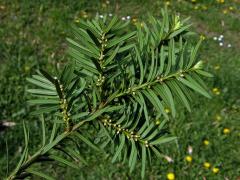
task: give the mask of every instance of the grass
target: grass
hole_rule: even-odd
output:
[[[69,59],[65,54],[66,46],[65,38],[71,35],[70,30],[70,25],[82,18],[93,18],[97,13],[102,14],[114,13],[122,17],[130,16],[138,22],[145,21],[147,12],[156,16],[160,16],[160,10],[164,5],[168,5],[170,10],[178,13],[184,17],[191,16],[194,31],[204,35],[206,39],[200,50],[200,57],[205,63],[206,68],[214,74],[214,78],[206,80],[213,97],[209,100],[199,97],[195,99],[191,113],[186,113],[184,109],[170,124],[173,133],[179,137],[178,143],[163,147],[164,153],[174,161],[169,163],[165,158],[160,162],[155,162],[147,171],[147,179],[166,179],[166,173],[174,172],[176,179],[225,179],[237,179],[240,175],[240,146],[239,142],[240,134],[240,98],[239,94],[240,74],[240,49],[239,36],[240,18],[239,11],[240,5],[239,1],[230,0],[223,3],[212,0],[201,0],[155,1],[151,0],[147,1],[142,0],[134,1],[119,0],[111,1],[63,1],[59,0],[36,2],[31,1],[3,0],[0,4],[0,108],[0,121],[6,120],[17,122],[15,126],[0,133],[0,175],[4,176],[7,170],[6,163],[6,144],[9,150],[10,168],[15,164],[23,147],[23,136],[21,123],[23,119],[27,122],[31,130],[32,141],[33,147],[38,144],[38,119],[29,115],[30,110],[26,103],[27,95],[25,91],[27,84],[25,79],[31,75],[37,67],[43,67],[51,71],[55,71]],[[140,173],[136,171],[130,175],[124,165],[120,163],[112,165],[109,158],[109,154],[97,154],[86,147],[83,153],[89,163],[82,166],[81,171],[61,168],[54,166],[54,175],[63,179],[139,179]],[[212,38],[220,35],[224,35],[224,43],[221,47],[218,42]],[[187,150],[192,147],[192,163],[186,162],[185,157],[191,154]],[[203,167],[204,162],[209,162],[212,166],[208,169]],[[211,172],[213,167],[220,168],[218,173]],[[208,145],[203,144],[205,140],[209,141]],[[229,43],[232,47],[228,48]],[[226,133],[228,128],[230,132]]]

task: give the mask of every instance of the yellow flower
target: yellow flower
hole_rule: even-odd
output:
[[[207,39],[206,38],[204,35],[200,35],[200,39],[203,40]]]
[[[158,125],[160,124],[160,120],[156,120],[155,124]]]
[[[215,70],[219,70],[220,69],[220,65],[215,65],[214,68]]]
[[[175,178],[175,177],[174,173],[168,173],[167,175],[167,179],[170,180],[174,180]]]
[[[225,8],[222,12],[224,13],[222,14],[227,14],[228,12],[227,8],[226,10]]]
[[[216,174],[217,173],[219,172],[219,168],[214,167],[212,170],[212,172]]]
[[[190,0],[194,3],[197,1],[195,0]]]
[[[166,1],[165,3],[168,7],[170,5],[170,1]]]
[[[217,88],[213,88],[212,91],[215,95],[220,95],[220,90]]]
[[[84,13],[83,18],[88,18],[88,16],[89,15],[85,14]]]
[[[87,12],[83,11],[81,11],[80,14],[80,16],[84,17],[82,18],[87,18],[88,16]]]
[[[205,162],[203,165],[204,167],[208,169],[209,167],[210,169],[211,164],[209,162]]]
[[[235,10],[234,9],[234,7],[230,6],[229,9],[231,11]]]
[[[197,10],[199,9],[199,6],[194,6],[194,9]]]
[[[77,23],[81,22],[80,21],[80,19],[75,19],[74,21]]]
[[[218,122],[219,121],[223,118],[219,115],[216,115],[215,118]]]
[[[224,134],[229,134],[230,133],[230,129],[228,128],[224,128],[223,131]]]
[[[203,144],[207,146],[211,143],[207,140],[204,140],[203,143]]]
[[[165,111],[167,114],[170,113],[170,109],[166,108],[165,107]]]
[[[132,18],[132,22],[135,23],[137,22],[137,18]]]
[[[218,3],[224,3],[224,0],[217,0]]]
[[[189,155],[185,157],[185,160],[190,163],[192,162],[192,156],[189,156]]]

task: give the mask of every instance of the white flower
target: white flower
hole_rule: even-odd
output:
[[[22,151],[22,146],[18,147],[18,150],[17,150],[20,154]]]
[[[222,35],[220,35],[219,38],[223,39],[225,37]]]
[[[127,16],[128,21],[131,17],[129,16]]]
[[[17,123],[8,121],[4,121],[3,120],[2,125],[6,127],[11,127],[17,125],[15,124]]]
[[[216,41],[218,38],[216,37],[212,38]]]
[[[192,146],[188,146],[188,153],[191,155],[193,151],[193,150]]]
[[[229,48],[233,46],[230,44],[227,45],[228,49]]]
[[[222,41],[223,40],[220,36],[218,39],[218,41]]]
[[[221,42],[220,41],[219,46],[223,46],[223,43]]]
[[[105,17],[103,15],[99,15],[100,19],[101,18]]]
[[[170,163],[174,162],[172,158],[168,156],[164,156],[165,159]]]
[[[113,14],[109,13],[109,16],[112,17],[112,15]]]
[[[122,17],[122,20],[126,20],[126,18],[124,17]]]

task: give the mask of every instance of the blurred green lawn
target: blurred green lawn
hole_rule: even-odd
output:
[[[63,65],[68,59],[65,53],[66,47],[66,37],[71,35],[70,24],[78,23],[80,19],[88,19],[97,15],[115,14],[124,19],[130,18],[134,28],[134,23],[140,23],[146,19],[148,13],[158,17],[162,7],[167,6],[170,11],[177,13],[182,17],[190,16],[193,24],[192,29],[206,37],[200,51],[200,57],[205,63],[206,69],[214,74],[214,78],[206,80],[213,97],[209,100],[201,97],[196,97],[191,113],[186,113],[182,108],[178,116],[170,122],[172,133],[179,137],[178,144],[173,144],[163,148],[163,152],[174,161],[169,163],[165,158],[160,162],[153,162],[152,166],[148,168],[146,179],[166,179],[167,173],[173,172],[177,179],[240,179],[240,86],[240,0],[174,0],[170,1],[162,0],[114,0],[110,1],[86,0],[75,1],[67,0],[36,1],[30,0],[0,0],[0,121],[14,121],[17,125],[0,133],[0,177],[4,176],[7,171],[7,165],[6,145],[9,149],[10,169],[16,162],[23,147],[22,119],[26,120],[30,128],[33,146],[38,144],[39,123],[37,118],[29,116],[30,110],[26,103],[27,95],[25,91],[27,86],[25,78],[31,75],[39,67],[54,71]],[[129,174],[124,164],[118,163],[112,165],[109,159],[109,154],[97,154],[85,147],[83,153],[89,163],[86,167],[84,164],[79,171],[54,166],[53,175],[62,179],[140,179],[140,174],[137,169],[133,174]],[[208,169],[202,165],[207,161],[212,165]],[[189,155],[192,157],[192,162],[187,162],[185,158]],[[219,169],[218,173],[213,172],[214,167]],[[42,166],[44,170],[49,166]],[[189,148],[193,151],[190,155]]]

